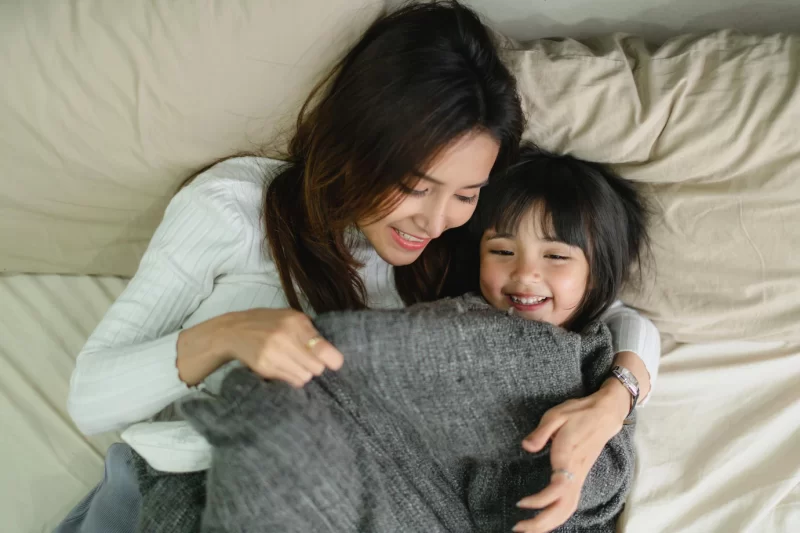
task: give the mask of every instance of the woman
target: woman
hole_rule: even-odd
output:
[[[514,158],[524,123],[513,77],[500,62],[487,31],[474,14],[457,3],[411,5],[376,21],[312,94],[300,114],[285,166],[254,158],[236,158],[220,163],[198,177],[173,199],[135,277],[95,331],[80,354],[71,384],[69,410],[82,432],[96,433],[124,427],[152,417],[199,386],[214,387],[213,372],[233,359],[267,378],[280,379],[299,387],[326,369],[338,369],[344,361],[342,354],[317,335],[306,313],[369,307],[394,307],[441,296],[451,251],[441,233],[466,223],[494,167],[503,168]],[[568,419],[602,421],[601,438],[613,436],[631,399],[612,385],[611,393],[588,399]],[[633,327],[623,326],[625,347],[641,345],[653,325],[633,314]],[[630,351],[619,356],[629,358],[640,383],[650,383],[640,359]],[[569,433],[569,423],[558,431]]]

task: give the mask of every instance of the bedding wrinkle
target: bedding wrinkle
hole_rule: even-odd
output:
[[[37,323],[42,324],[46,323],[43,319],[41,312],[31,301],[29,298],[24,297],[17,287],[12,284],[8,284],[5,288],[5,292],[14,302],[14,308],[18,314],[27,312],[33,323]],[[65,352],[69,353],[69,348],[61,337],[57,335],[51,330],[48,329],[43,332],[49,338]],[[32,287],[29,284],[27,288]],[[39,285],[37,282],[35,285]]]
[[[743,202],[740,196],[738,200],[738,205],[739,225],[747,241],[748,242],[758,258],[760,263],[760,269],[762,280],[762,287],[761,291],[763,304],[768,305],[766,287],[768,286],[768,282],[766,272],[767,270],[765,258],[754,241],[751,237],[747,229],[744,219],[744,213]]]

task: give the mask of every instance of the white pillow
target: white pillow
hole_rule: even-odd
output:
[[[682,343],[736,338],[800,340],[800,99],[800,36],[780,35],[757,37],[725,31],[702,37],[681,37],[652,50],[641,39],[618,34],[585,45],[571,40],[532,42],[526,50],[509,50],[504,56],[518,77],[529,122],[526,137],[551,150],[611,164],[625,177],[650,184],[649,193],[658,211],[651,227],[656,268],[647,273],[644,289],[626,291],[625,300],[650,315],[660,330]]]

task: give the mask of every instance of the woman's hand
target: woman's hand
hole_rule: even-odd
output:
[[[587,476],[607,442],[619,432],[630,408],[631,396],[616,378],[609,378],[597,392],[585,398],[569,400],[547,411],[536,429],[523,442],[523,448],[530,453],[539,452],[552,439],[550,455],[553,472],[550,484],[538,494],[524,498],[517,504],[522,508],[543,510],[535,518],[519,522],[512,530],[516,532],[541,533],[553,530],[568,520],[577,509],[582,487]]]
[[[333,345],[321,338],[308,316],[292,309],[253,309],[247,311],[228,313],[183,331],[179,334],[177,366],[180,378],[190,386],[200,383],[217,368],[234,359],[239,361],[264,378],[282,380],[299,389],[326,369],[337,370],[343,365],[343,356]]]

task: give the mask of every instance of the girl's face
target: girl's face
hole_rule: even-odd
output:
[[[410,264],[416,260],[430,241],[440,236],[445,230],[465,224],[474,212],[481,188],[488,183],[488,178],[499,151],[499,143],[489,134],[481,132],[467,134],[447,146],[429,166],[414,188],[402,191],[403,197],[399,204],[387,215],[380,220],[363,225],[359,224],[360,229],[380,256],[391,265],[398,266]]]
[[[515,313],[525,318],[562,326],[570,319],[577,310],[587,290],[590,269],[587,259],[580,248],[556,241],[548,240],[539,225],[540,218],[535,208],[520,219],[519,227],[514,234],[499,234],[493,230],[486,231],[481,241],[480,258],[480,287],[484,298],[495,308],[506,310],[513,308]]]

